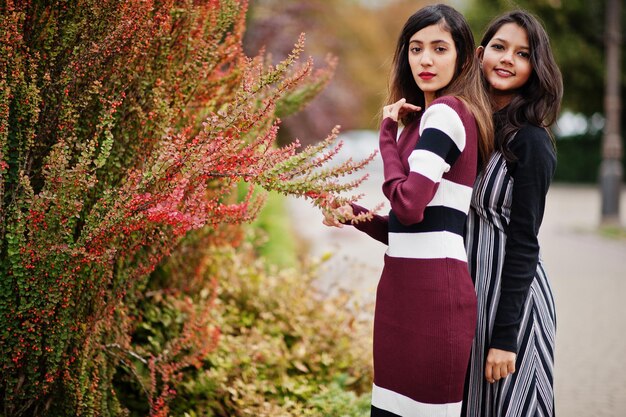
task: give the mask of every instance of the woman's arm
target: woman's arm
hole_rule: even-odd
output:
[[[373,215],[371,220],[361,222],[354,224],[355,228],[367,234],[371,237],[388,246],[388,216]],[[355,216],[364,213],[368,212],[368,210],[356,204],[352,204],[352,209]]]
[[[492,335],[490,347],[516,353],[518,349],[518,335],[522,319],[524,305],[536,272],[539,256],[538,233],[543,217],[547,192],[553,176],[556,165],[556,155],[548,134],[543,128],[528,126],[520,130],[509,146],[518,159],[512,164],[513,190],[510,221],[506,231],[507,237],[502,275],[501,292]]]
[[[384,177],[383,192],[390,202],[391,208],[400,222],[406,225],[422,222],[425,209],[433,198],[444,173],[448,171],[463,151],[466,143],[466,132],[462,121],[455,108],[461,105],[459,100],[449,97],[444,97],[434,101],[423,114],[420,127],[420,139],[409,157],[409,173],[405,171],[396,140],[398,123],[389,117],[384,119],[381,127],[380,140],[380,149],[384,167]]]
[[[328,211],[324,211],[324,217],[323,224],[340,228],[347,224],[351,225],[367,234],[371,237],[388,246],[388,216],[382,216],[373,214],[369,220],[360,221],[354,224],[350,219],[370,211],[356,204],[345,204],[339,207],[331,201],[331,206],[335,212]]]

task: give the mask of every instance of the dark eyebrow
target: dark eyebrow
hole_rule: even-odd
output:
[[[492,38],[492,40],[498,41],[502,43],[509,44],[509,42],[501,38]],[[529,50],[531,49],[527,46],[521,46],[520,49],[524,49]]]
[[[448,44],[450,43],[444,40],[435,40],[429,43],[433,44],[437,44],[441,43]],[[408,43],[417,43],[422,44],[423,42],[419,40],[412,40]]]

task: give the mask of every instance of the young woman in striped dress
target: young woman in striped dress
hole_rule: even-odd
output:
[[[489,103],[481,81],[472,33],[462,15],[447,5],[433,5],[419,10],[408,19],[398,40],[391,77],[389,105],[384,106],[379,145],[384,166],[383,192],[390,202],[391,208],[388,216],[374,215],[371,221],[359,222],[355,227],[387,245],[384,267],[377,291],[374,324],[374,376],[371,416],[456,417],[460,414],[467,363],[476,323],[476,298],[468,270],[463,236],[479,154],[485,159],[489,154],[493,130]],[[338,208],[356,215],[367,209],[355,205]],[[331,214],[324,219],[327,225],[341,225]],[[405,127],[397,139],[399,121]]]
[[[554,417],[553,372],[556,319],[552,291],[540,256],[537,236],[544,212],[546,194],[555,169],[556,157],[552,138],[547,129],[558,115],[562,93],[562,78],[552,54],[548,37],[536,18],[524,11],[513,11],[497,18],[490,24],[477,51],[485,83],[494,108],[495,150],[475,182],[467,225],[466,240],[470,272],[474,280],[478,299],[478,316],[477,331],[471,354],[463,412],[465,417]]]

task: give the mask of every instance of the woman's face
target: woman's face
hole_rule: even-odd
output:
[[[419,88],[424,92],[426,104],[427,106],[435,97],[435,93],[448,85],[454,76],[457,53],[454,42],[450,33],[440,24],[435,24],[421,29],[412,36],[409,41],[408,61],[415,81]]]
[[[532,66],[530,60],[530,49],[526,30],[514,23],[506,23],[494,35],[479,55],[482,53],[481,66],[483,74],[490,87],[490,92],[497,95],[511,96],[529,80],[532,72]]]

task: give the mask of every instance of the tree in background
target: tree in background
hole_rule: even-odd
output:
[[[150,275],[152,288],[193,288],[194,280],[154,269],[170,258],[183,259],[199,279],[206,280],[210,247],[238,244],[238,230],[226,227],[253,219],[263,199],[253,192],[254,186],[309,198],[324,208],[327,200],[319,197],[352,189],[356,183],[339,184],[337,179],[361,167],[364,162],[349,162],[333,169],[324,167],[336,150],[327,150],[337,131],[320,143],[296,154],[297,143],[279,149],[273,146],[279,124],[277,109],[284,115],[299,108],[326,85],[334,67],[315,71],[311,61],[298,60],[304,46],[302,37],[286,58],[273,66],[262,54],[250,59],[241,50],[247,2],[232,0],[198,2],[183,0],[65,0],[54,2],[28,0],[2,2],[0,9],[0,283],[0,408],[4,416],[123,415],[112,382],[120,364],[139,374],[131,347],[134,324],[144,312],[141,308]],[[144,385],[151,415],[167,415],[167,403],[175,394],[171,386],[184,367],[199,366],[204,356],[216,346],[219,330],[210,326],[211,290],[203,280],[199,285],[205,301],[200,305],[182,301],[177,307],[186,312],[183,328],[164,348],[141,359],[149,382]],[[242,180],[249,185],[246,197],[236,199],[232,191]]]
[[[338,58],[340,64],[329,86],[304,111],[284,120],[284,125],[289,134],[304,139],[317,137],[335,124],[341,124],[343,129],[378,129],[379,114],[387,94],[387,84],[393,49],[405,18],[428,2],[401,0],[380,2],[365,2],[350,0],[315,0],[306,2],[270,0],[255,0],[251,5],[251,20],[244,44],[252,51],[264,47],[277,59],[286,56],[291,47],[286,40],[301,30],[306,30],[308,41],[307,53],[322,61],[329,52]]]
[[[377,115],[387,92],[387,79],[392,47],[395,43],[401,20],[398,16],[407,16],[429,2],[394,0],[382,2],[347,0],[316,0],[304,2],[269,0],[255,0],[252,4],[252,19],[245,43],[253,51],[265,46],[276,58],[284,57],[290,49],[286,34],[294,31],[301,24],[305,27],[310,41],[308,52],[319,60],[329,51],[342,63],[328,88],[303,113],[285,120],[285,125],[298,136],[307,137],[305,132],[320,129],[327,132],[329,126],[339,123],[346,129],[361,128],[377,129]],[[582,0],[518,0],[473,0],[457,5],[471,23],[477,42],[492,17],[519,6],[534,13],[543,21],[550,36],[557,61],[563,73],[565,86],[563,107],[574,112],[579,112],[589,117],[596,113],[602,113],[603,104],[605,64],[604,58],[605,18],[605,2],[590,2]],[[626,118],[626,106],[621,112]],[[623,79],[622,90],[626,84]]]

